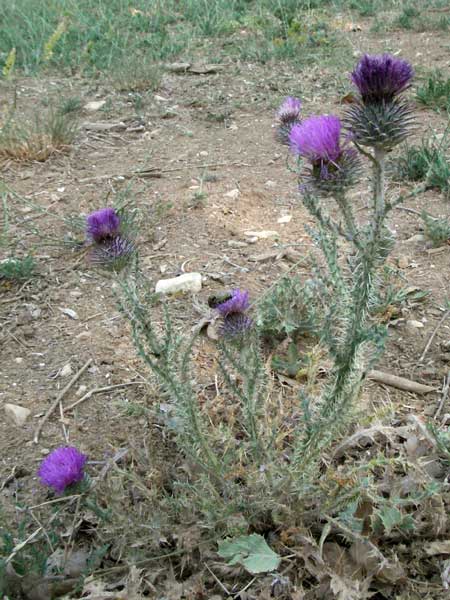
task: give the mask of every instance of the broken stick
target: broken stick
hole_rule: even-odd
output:
[[[65,408],[65,412],[74,409],[78,405],[88,399],[95,394],[109,391],[114,389],[126,387],[130,386],[135,385],[143,384],[145,382],[139,381],[132,382],[126,382],[121,384],[117,384],[99,388],[95,388],[84,394],[81,398]]]
[[[406,391],[415,393],[424,394],[436,391],[436,388],[413,381],[405,378],[375,370],[373,370],[368,373],[367,377],[375,382]]]

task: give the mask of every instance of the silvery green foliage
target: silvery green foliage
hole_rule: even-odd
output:
[[[430,216],[426,211],[422,211],[421,217],[424,223],[426,237],[432,242],[434,246],[439,246],[446,243],[450,240],[450,221],[446,218],[438,218]]]
[[[259,303],[256,320],[256,324],[262,336],[268,338],[293,337],[303,334],[316,334],[319,329],[319,314],[317,304],[318,291],[315,282],[311,279],[304,281],[297,275],[284,275],[269,292],[265,294]]]
[[[196,394],[192,378],[190,361],[192,348],[195,338],[189,341],[174,330],[171,320],[166,310],[164,316],[163,332],[158,333],[152,321],[151,310],[157,301],[157,296],[146,287],[131,278],[121,283],[121,295],[119,302],[121,310],[131,323],[133,340],[140,356],[155,375],[162,391],[176,406],[176,433],[180,444],[185,453],[195,459],[196,463],[207,471],[220,473],[220,464],[207,439],[205,431],[205,424],[199,412]]]
[[[340,214],[340,220],[333,219],[320,199],[307,193],[302,195],[303,204],[314,218],[317,225],[312,237],[325,258],[326,270],[316,270],[316,276],[322,283],[322,297],[325,324],[322,331],[322,341],[327,347],[334,364],[330,378],[320,398],[304,398],[306,413],[312,415],[307,429],[298,436],[294,462],[298,467],[301,477],[307,475],[308,467],[314,464],[312,457],[316,455],[344,430],[363,381],[365,369],[381,352],[386,334],[386,327],[373,325],[370,319],[370,309],[377,291],[378,274],[392,247],[393,241],[390,233],[385,224],[386,217],[392,206],[386,202],[384,195],[384,179],[385,155],[379,152],[373,157],[374,179],[372,213],[367,224],[360,225],[356,220],[353,207],[347,200],[344,193],[336,194],[335,201]],[[348,244],[347,260],[343,260],[343,242]]]

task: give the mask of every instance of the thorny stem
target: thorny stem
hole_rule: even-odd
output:
[[[315,217],[318,222],[324,229],[328,229],[332,234],[341,236],[348,241],[353,241],[353,236],[351,233],[347,233],[343,228],[340,223],[335,222],[328,214],[324,213],[314,197],[313,198],[306,193],[303,197],[303,203],[312,216]]]
[[[345,236],[359,249],[360,247],[359,237],[359,233],[357,225],[352,211],[344,194],[345,193],[337,193],[335,199],[338,206],[344,218],[345,223],[349,234]]]
[[[386,214],[385,189],[385,169],[386,155],[385,151],[376,148],[374,154],[375,161],[374,164],[374,208],[375,226],[373,232],[373,242],[377,238],[385,216]]]
[[[377,258],[381,244],[384,219],[386,215],[385,196],[385,152],[375,149],[374,173],[373,222],[368,241],[365,247],[360,246],[361,269],[356,274],[352,292],[353,302],[352,310],[353,318],[344,343],[344,354],[341,358],[341,364],[336,375],[336,378],[329,397],[330,401],[325,403],[323,412],[325,417],[333,413],[335,409],[347,401],[345,388],[349,378],[353,371],[358,352],[361,345],[361,334],[363,330],[368,309],[369,299],[373,288],[377,263]]]
[[[337,358],[337,367],[333,381],[325,393],[317,427],[313,428],[297,452],[296,467],[302,469],[305,461],[310,462],[311,458],[318,455],[322,446],[330,436],[330,427],[334,428],[336,415],[341,413],[348,409],[359,390],[362,382],[362,374],[357,372],[357,359],[363,340],[363,336],[370,298],[374,286],[375,276],[383,243],[383,225],[387,213],[385,197],[385,152],[375,149],[373,162],[374,172],[373,216],[369,233],[365,244],[358,243],[357,247],[359,255],[359,268],[356,272],[351,292],[352,304],[350,308],[352,317],[340,354]],[[356,225],[353,220],[353,216],[347,215],[348,222],[347,227],[353,229]],[[336,198],[337,202],[342,204],[342,199]],[[347,205],[346,212],[351,211]]]

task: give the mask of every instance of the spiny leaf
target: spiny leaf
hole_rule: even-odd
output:
[[[379,516],[382,522],[385,529],[386,533],[390,533],[394,527],[399,526],[402,522],[403,516],[399,509],[395,507],[386,507],[379,511]]]
[[[219,542],[219,547],[218,554],[223,558],[228,559],[228,565],[242,564],[251,574],[273,571],[277,569],[280,563],[281,559],[267,544],[264,538],[256,533],[248,536],[243,536],[226,540]]]

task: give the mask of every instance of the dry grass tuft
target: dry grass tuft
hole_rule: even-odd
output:
[[[37,115],[32,120],[21,122],[16,114],[7,120],[0,130],[0,159],[23,161],[33,161],[44,162],[56,153],[67,152],[74,140],[77,130],[76,122],[70,117],[60,112],[51,110],[42,117]]]

